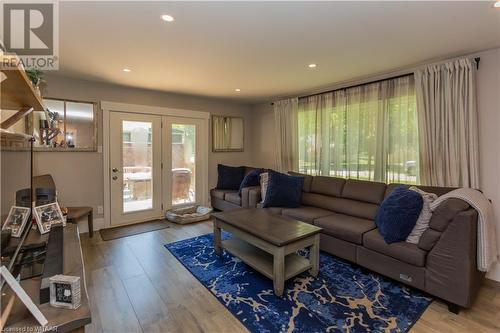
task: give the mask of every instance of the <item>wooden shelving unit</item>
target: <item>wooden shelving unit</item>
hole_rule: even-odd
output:
[[[7,129],[20,120],[25,117],[33,111],[44,111],[45,109],[42,99],[36,92],[27,76],[23,67],[16,56],[2,54],[0,57],[0,68],[1,76],[0,89],[1,97],[0,110],[18,110],[15,114],[6,119],[2,119],[0,128]],[[2,111],[3,116],[6,115]]]
[[[2,151],[26,151],[30,149],[29,141],[32,137],[30,135],[19,133],[8,131],[0,128],[0,144]]]

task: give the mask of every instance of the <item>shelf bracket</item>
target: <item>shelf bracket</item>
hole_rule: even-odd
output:
[[[33,111],[33,107],[23,107],[16,113],[1,123],[0,128],[5,129],[9,128],[10,127],[16,123],[21,119]]]

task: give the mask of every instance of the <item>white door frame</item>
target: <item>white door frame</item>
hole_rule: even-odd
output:
[[[110,112],[114,111],[121,112],[126,112],[140,114],[148,114],[164,116],[169,116],[187,118],[203,120],[199,135],[200,138],[205,138],[207,143],[206,147],[200,146],[201,160],[201,173],[203,176],[199,185],[201,204],[208,205],[208,173],[209,125],[210,113],[206,112],[180,109],[132,104],[103,101],[100,104],[103,115],[103,170],[104,192],[104,228],[111,228],[111,187],[110,180],[111,174],[109,156],[110,158]]]

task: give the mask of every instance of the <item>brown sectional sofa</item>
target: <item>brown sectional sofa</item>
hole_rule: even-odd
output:
[[[260,189],[260,187],[249,187],[242,189],[241,198],[237,190],[230,190],[214,189],[210,190],[211,204],[213,208],[224,211],[227,210],[252,207],[255,208],[258,202],[255,201],[250,203],[249,197],[251,189],[252,190]],[[245,176],[256,168],[250,167],[245,167]],[[260,203],[260,193],[258,199]],[[256,200],[255,193],[254,196],[254,200]]]
[[[484,275],[476,269],[477,212],[464,201],[457,199],[446,200],[434,213],[430,222],[430,227],[423,235],[418,244],[403,242],[386,244],[373,222],[380,204],[400,184],[391,184],[330,177],[301,175],[305,177],[301,208],[267,208],[276,213],[322,227],[321,248],[324,251],[429,293],[448,302],[450,311],[457,313],[460,307],[470,307],[476,295]],[[213,207],[222,210],[244,207],[261,207],[261,187],[246,188],[240,197],[236,200],[233,193],[216,190],[211,191]],[[440,195],[452,190],[450,188],[419,186],[422,190]]]

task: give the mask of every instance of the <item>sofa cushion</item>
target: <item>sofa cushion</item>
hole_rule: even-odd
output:
[[[427,251],[430,251],[439,240],[441,236],[442,233],[438,231],[428,228],[422,235],[422,236],[419,241],[418,246],[420,248]]]
[[[372,220],[375,218],[379,206],[371,203],[364,202],[348,199],[334,197],[313,193],[302,193],[302,205],[313,206],[333,211],[334,212]]]
[[[421,267],[425,266],[426,256],[427,252],[419,248],[416,244],[412,244],[404,241],[387,244],[377,229],[364,233],[363,238],[363,246],[377,252],[391,257],[407,263],[413,265]]]
[[[375,222],[380,233],[388,244],[394,242],[405,241],[408,236],[414,227],[422,209],[423,205],[423,197],[417,192],[401,187],[393,191],[383,202],[378,210]]]
[[[323,228],[323,233],[330,235],[343,240],[358,244],[362,244],[363,234],[371,230],[375,229],[375,225],[373,221],[342,214],[336,214],[316,219],[312,222],[317,226]]]
[[[423,207],[418,218],[416,223],[413,229],[405,241],[415,244],[419,244],[419,241],[422,235],[429,227],[429,223],[432,216],[432,212],[429,205],[437,199],[437,195],[433,193],[425,192],[417,187],[413,186],[409,189],[415,191],[421,195],[423,200]]]
[[[433,211],[429,226],[433,229],[442,232],[447,228],[449,224],[453,219],[459,212],[467,210],[471,206],[466,202],[457,198],[451,198],[444,201],[437,206]]]
[[[301,173],[293,172],[294,171],[289,171],[288,174],[294,176],[300,176],[304,178],[304,182],[303,191],[306,192],[310,192],[311,188],[311,184],[313,179],[313,176]]]
[[[252,187],[244,188],[242,191],[242,196],[241,194],[242,202],[242,207],[245,207],[245,203],[248,205],[246,206],[252,208],[257,207],[257,205],[262,202],[261,195],[261,187],[259,186],[254,186],[256,187]]]
[[[251,172],[257,169],[258,168],[253,167],[245,166],[244,176],[248,175]]]
[[[265,199],[269,182],[269,172],[265,172],[260,174],[260,178],[261,196],[262,203],[263,203]]]
[[[218,176],[217,189],[239,190],[240,185],[244,177],[245,173],[245,166],[235,167],[218,164]]]
[[[255,169],[253,170],[247,174],[246,174],[241,183],[239,189],[239,194],[241,197],[241,193],[243,189],[244,188],[251,187],[260,185],[260,174],[265,171],[263,170],[265,169]]]
[[[213,189],[209,191],[211,195],[212,196],[221,200],[225,200],[225,195],[228,193],[237,193],[237,191],[233,190],[214,189]]]
[[[311,188],[311,192],[331,196],[340,197],[346,180],[342,178],[331,177],[321,176],[316,176],[312,178]]]
[[[342,197],[376,204],[380,204],[384,198],[386,188],[386,184],[377,182],[357,180],[353,179],[347,179],[342,191]]]
[[[226,193],[224,200],[240,206],[241,206],[241,197],[237,191],[233,192]]]
[[[386,186],[385,194],[384,195],[384,199],[388,197],[395,189],[401,187],[410,188],[410,185],[404,184],[395,183],[391,183]]]
[[[447,187],[442,187],[428,186],[418,185],[414,187],[416,187],[423,191],[436,194],[438,196],[440,196],[453,190],[457,188]],[[396,183],[392,183],[387,185],[385,193],[385,197],[386,197],[396,188],[401,186],[410,187],[409,185]]]
[[[315,207],[307,206],[303,206],[296,208],[284,208],[282,211],[282,215],[290,217],[305,222],[312,223],[315,219],[323,217],[334,214],[334,212],[327,210]]]
[[[304,178],[302,177],[292,176],[269,170],[268,173],[268,185],[263,204],[263,208],[272,207],[281,207],[294,208],[300,206],[303,186]]]

